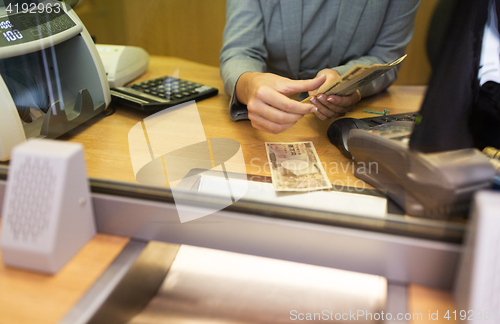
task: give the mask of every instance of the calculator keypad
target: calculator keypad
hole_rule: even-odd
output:
[[[116,101],[144,110],[149,110],[165,108],[193,100],[198,101],[216,95],[218,90],[212,87],[198,83],[169,76],[133,84],[132,86],[115,88],[111,89],[111,94]]]

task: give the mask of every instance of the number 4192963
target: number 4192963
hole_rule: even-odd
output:
[[[19,3],[14,4],[10,3],[6,8],[6,12],[9,14],[26,13],[60,13],[62,9],[61,3],[38,3],[40,4],[33,3],[29,4],[27,3],[17,4]]]

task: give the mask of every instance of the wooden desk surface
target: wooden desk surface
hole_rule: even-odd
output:
[[[0,250],[0,323],[10,324],[35,323],[56,323],[70,310],[101,275],[126,245],[130,239],[120,237],[98,234],[56,275],[48,275],[5,267],[2,261],[2,256]]]
[[[98,234],[77,256],[55,276],[43,275],[20,270],[6,268],[0,260],[0,323],[54,323],[68,312],[125,246],[129,239]],[[322,161],[328,164],[336,162],[349,162],[337,149],[330,144],[325,132],[332,121],[322,122],[313,115],[307,116],[291,129],[279,135],[266,134],[252,128],[248,121],[234,123],[230,118],[228,112],[228,98],[224,93],[218,69],[211,67],[175,58],[151,57],[149,72],[141,79],[144,80],[172,74],[178,69],[180,78],[196,81],[218,88],[221,93],[216,97],[197,103],[207,137],[226,137],[238,140],[242,146],[248,173],[269,176],[262,167],[261,171],[249,162],[257,157],[263,165],[267,161],[263,142],[313,141]],[[81,143],[85,146],[88,173],[90,177],[121,181],[135,182],[128,151],[128,131],[148,114],[125,107],[117,107],[116,113],[108,117],[98,116],[60,138]],[[360,112],[364,109],[379,110],[388,109],[393,113],[415,111],[419,108],[425,88],[418,86],[393,86],[386,92],[375,97],[363,100],[349,116],[364,117],[372,115]],[[431,323],[426,314],[437,311],[444,314],[443,310],[452,309],[451,295],[447,292],[411,285],[409,291],[409,313],[423,313],[423,319],[412,323]],[[336,175],[329,180],[355,180],[348,169],[344,174]]]
[[[174,74],[178,69],[180,78],[194,81],[209,85],[219,89],[219,95],[197,103],[198,108],[207,138],[233,138],[241,144],[246,164],[248,174],[270,176],[269,170],[263,167],[267,161],[264,142],[293,142],[312,141],[322,162],[331,168],[335,167],[334,172],[328,172],[331,181],[339,180],[346,184],[353,184],[358,180],[353,175],[348,160],[328,140],[326,132],[332,121],[321,121],[313,114],[308,115],[287,131],[277,135],[265,133],[254,129],[248,121],[233,122],[228,113],[229,97],[224,94],[222,81],[217,68],[175,58],[151,57],[149,72],[138,81]],[[149,115],[136,109],[119,106],[114,114],[108,117],[98,116],[59,138],[60,139],[79,142],[85,146],[86,161],[89,177],[136,183],[131,164],[128,145],[128,133],[133,126]],[[387,109],[394,113],[417,111],[420,106],[425,87],[421,86],[393,86],[386,92],[375,97],[366,99],[358,103],[354,111],[346,116],[364,117],[375,116],[362,112],[366,109],[383,111]]]

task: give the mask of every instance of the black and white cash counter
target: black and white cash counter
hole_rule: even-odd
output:
[[[44,1],[24,8],[29,4],[14,4],[1,0],[0,5],[0,161],[9,160],[11,148],[29,138],[38,137],[56,138],[104,110],[110,103],[109,87],[101,60],[94,44],[87,30],[73,10],[58,1]]]

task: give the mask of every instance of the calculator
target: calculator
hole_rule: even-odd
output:
[[[159,78],[134,84],[130,86],[111,88],[111,94],[113,101],[132,107],[145,111],[155,111],[175,106],[192,100],[199,101],[214,96],[218,94],[218,89],[198,83],[169,76]]]

